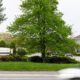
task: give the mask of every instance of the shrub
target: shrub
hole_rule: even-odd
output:
[[[1,40],[0,43],[0,47],[6,47],[6,42],[3,40]]]
[[[77,63],[77,61],[68,57],[64,57],[54,56],[52,57],[50,57],[46,59],[46,62],[51,63]]]
[[[23,56],[27,54],[26,50],[22,48],[20,48],[19,50],[18,48],[17,54],[21,56]]]
[[[13,61],[14,59],[14,57],[10,55],[6,56],[2,56],[0,57],[0,61]]]
[[[8,56],[1,56],[0,59],[0,61],[8,61],[8,58],[5,58]]]
[[[45,61],[47,63],[77,63],[77,61],[68,57],[61,57],[57,56],[53,56],[51,57],[47,57]],[[32,56],[34,57],[30,57],[29,60],[29,61],[34,62],[43,62],[42,59],[42,57],[36,56]]]
[[[13,54],[14,60],[15,61],[27,61],[27,57],[26,56],[14,55]]]
[[[14,61],[14,57],[10,55],[6,56],[4,57],[6,57],[8,61]]]
[[[21,61],[21,56],[19,55],[13,55],[14,59],[14,61]]]
[[[27,57],[26,56],[22,56],[21,61],[27,61]]]
[[[34,62],[42,62],[42,58],[38,56],[33,56],[29,58],[29,61]]]
[[[22,57],[18,55],[8,55],[6,56],[2,56],[0,57],[0,61],[27,61],[27,57],[23,56]]]

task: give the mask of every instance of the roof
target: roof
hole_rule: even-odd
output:
[[[9,33],[0,33],[0,40],[9,41],[12,39],[12,35]]]
[[[79,35],[75,37],[73,38],[75,39],[80,39],[80,35]]]

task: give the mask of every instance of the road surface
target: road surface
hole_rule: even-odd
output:
[[[17,71],[19,72],[13,71],[14,72],[10,71],[9,72],[7,71],[0,71],[0,80],[58,80],[57,77],[57,73],[55,72],[44,72],[46,71],[42,72],[41,71],[39,72],[21,72]],[[59,78],[59,80],[60,80],[60,79]]]
[[[34,71],[28,71],[30,72],[26,71],[0,71],[0,80],[70,80],[70,78],[79,77],[80,78],[80,69],[78,68],[70,68],[68,69],[69,68],[58,71],[54,72],[56,71],[36,71],[38,72]],[[77,80],[77,79],[76,78],[76,80]],[[80,79],[79,79],[79,80],[80,80]]]

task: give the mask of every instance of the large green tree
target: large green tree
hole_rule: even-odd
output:
[[[71,30],[70,26],[66,24],[64,20],[62,18],[62,13],[58,11],[57,7],[58,3],[58,0],[23,0],[21,6],[22,14],[16,18],[16,20],[8,27],[9,31],[13,33],[15,36],[16,34],[17,40],[18,38],[20,42],[19,42],[22,46],[27,47],[28,50],[32,51],[32,50],[37,52],[41,52],[42,54],[43,61],[45,61],[45,57],[47,52],[51,51],[58,52],[63,52],[63,48],[67,45],[65,45],[67,40],[67,44],[68,42],[68,36],[71,35]],[[69,49],[68,47],[67,49]]]
[[[2,0],[0,0],[0,24],[5,18],[5,14],[3,14],[3,13],[4,7],[3,9],[2,5],[3,7]]]

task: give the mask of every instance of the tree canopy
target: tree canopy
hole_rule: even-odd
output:
[[[58,1],[59,0],[23,0],[21,6],[20,5],[22,12],[22,14],[16,18],[16,19],[8,28],[8,30],[14,34],[20,42],[20,44],[23,43],[21,44],[29,50],[29,51],[40,52],[42,53],[43,60],[45,58],[45,54],[49,51],[58,52],[67,52],[64,50],[65,46],[68,47],[67,48],[68,50],[67,51],[71,50],[68,48],[70,44],[67,43],[70,43],[69,42],[69,37],[67,36],[71,35],[71,27],[65,23],[66,22],[62,19],[62,15],[64,15],[57,9]],[[69,45],[66,46],[66,44],[67,44]]]
[[[0,24],[4,19],[5,21],[5,14],[3,14],[3,13],[4,7],[3,9],[2,5],[3,7],[2,0],[0,0]]]

